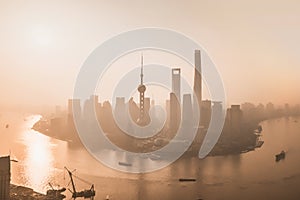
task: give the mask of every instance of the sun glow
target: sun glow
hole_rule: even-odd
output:
[[[36,28],[32,30],[32,36],[34,41],[37,45],[44,46],[48,46],[52,43],[53,39],[53,35],[52,31],[46,28]]]

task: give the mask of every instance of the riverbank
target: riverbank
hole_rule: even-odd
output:
[[[31,200],[49,200],[49,199],[46,195],[36,192],[32,189],[27,187],[15,185],[14,184],[10,184],[10,200],[24,200],[22,199]]]
[[[261,124],[263,128],[262,138],[265,142],[263,148],[243,154],[228,156],[211,156],[203,159],[184,157],[163,169],[151,173],[131,174],[119,172],[101,164],[83,149],[71,149],[66,143],[46,137],[30,129],[33,123],[17,118],[8,122],[12,125],[8,128],[2,127],[4,131],[0,132],[7,139],[4,144],[9,146],[0,146],[3,150],[13,147],[13,154],[23,163],[13,165],[12,172],[17,176],[12,176],[12,182],[21,185],[30,185],[34,190],[45,192],[48,182],[54,182],[66,186],[68,179],[64,180],[61,170],[65,166],[69,166],[73,169],[77,169],[78,175],[94,184],[97,195],[95,199],[104,199],[108,194],[111,199],[139,199],[148,200],[157,199],[174,200],[203,198],[204,199],[241,199],[245,200],[258,199],[267,199],[280,200],[287,196],[291,199],[298,200],[300,195],[297,189],[299,185],[299,157],[300,147],[299,143],[300,119],[292,118],[286,118],[263,121]],[[276,163],[273,156],[282,150],[288,150],[286,160]],[[76,185],[80,190],[89,188],[86,184],[77,180]],[[197,182],[179,182],[178,178],[196,178]],[[41,159],[41,153],[34,154],[37,149],[41,152],[50,152],[44,155],[49,159]],[[33,183],[32,172],[39,172],[36,177]],[[115,152],[112,151],[108,156],[114,159]],[[34,151],[27,151],[35,145]],[[36,186],[35,182],[41,184]],[[116,162],[120,161],[116,157]],[[163,162],[159,160],[154,162]],[[66,192],[69,197],[70,193]]]
[[[259,126],[259,123],[253,123],[250,125],[246,125],[242,128],[240,132],[235,134],[224,129],[219,140],[213,149],[208,156],[219,156],[234,155],[249,152],[261,147],[262,145],[258,145],[260,135],[256,133]],[[68,142],[69,146],[78,148],[83,146],[76,132],[75,127],[70,127],[66,125],[61,125],[58,127],[52,125],[50,121],[43,119],[41,119],[33,125],[32,129],[41,133],[49,137]],[[186,153],[189,156],[193,155],[197,155],[201,145],[206,133],[202,129],[198,134],[200,138],[198,139],[198,143],[193,143],[191,147],[191,151]],[[161,148],[161,147],[155,145],[154,139],[153,138],[146,142],[148,146],[139,146],[132,151],[138,152],[142,152],[146,150],[152,151]],[[110,139],[115,142],[121,141],[115,137],[118,135],[108,135]],[[123,143],[126,148],[126,146],[128,137],[124,139]],[[133,149],[129,149],[130,152]],[[196,152],[195,153],[191,152],[192,151]]]

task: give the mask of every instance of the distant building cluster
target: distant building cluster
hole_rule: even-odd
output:
[[[125,97],[117,97],[115,107],[108,101],[100,103],[97,95],[91,95],[89,99],[85,100],[83,104],[80,99],[69,99],[67,113],[65,116],[60,107],[56,107],[57,115],[50,122],[41,120],[35,127],[39,130],[43,130],[46,134],[70,141],[74,141],[76,137],[79,141],[79,139],[76,133],[76,127],[74,123],[74,115],[78,119],[82,121],[87,125],[98,123],[111,140],[119,145],[127,146],[130,138],[122,132],[124,126],[127,131],[134,131],[133,124],[140,126],[148,126],[150,123],[152,129],[157,129],[158,133],[155,137],[148,140],[154,143],[162,145],[157,139],[163,138],[165,142],[172,139],[178,131],[188,134],[193,131],[197,132],[194,144],[198,145],[195,149],[199,150],[199,144],[201,144],[210,125],[212,116],[221,116],[224,111],[224,108],[221,102],[202,99],[201,53],[200,50],[195,50],[194,55],[195,60],[194,77],[194,95],[181,93],[181,68],[174,68],[170,71],[172,78],[172,90],[165,104],[166,120],[164,125],[160,130],[159,125],[165,119],[160,110],[155,109],[155,101],[146,96],[146,87],[143,81],[143,55],[141,59],[141,64],[140,83],[137,88],[139,95],[139,103],[135,102],[131,97],[127,102]],[[261,104],[257,106],[250,103],[245,103],[241,105],[231,105],[226,112],[225,122],[221,136],[213,151],[217,154],[237,152],[254,148],[257,142],[257,136],[253,133],[257,127],[259,122],[267,118],[278,117],[286,115],[300,114],[300,106],[291,108],[287,103],[284,108],[276,109],[271,102],[265,106]],[[149,144],[146,141],[142,144]],[[146,146],[138,145],[144,148]]]
[[[94,95],[84,102],[82,110],[81,108],[80,99],[69,99],[68,104],[68,123],[73,123],[74,112],[77,112],[75,116],[79,117],[83,120],[89,122],[96,118],[99,119],[103,129],[109,132],[112,130],[106,130],[106,126],[111,127],[114,119],[122,119],[117,122],[123,126],[129,125],[131,120],[137,124],[143,126],[147,125],[152,120],[152,123],[156,121],[161,120],[159,114],[154,112],[152,115],[152,119],[150,119],[149,112],[152,107],[155,106],[155,102],[148,97],[146,97],[146,87],[143,82],[143,56],[141,62],[141,72],[140,76],[141,80],[138,87],[139,97],[139,103],[136,103],[132,98],[126,102],[124,97],[117,97],[116,100],[115,108],[108,102],[99,103],[98,96]],[[211,119],[212,109],[216,109],[217,112],[222,112],[222,106],[221,102],[213,102],[209,100],[202,100],[202,87],[201,64],[201,54],[200,50],[195,50],[194,91],[196,99],[192,99],[192,94],[181,94],[181,68],[174,68],[171,70],[172,80],[172,91],[169,96],[171,97],[166,100],[166,106],[167,118],[165,128],[170,134],[175,133],[180,128],[180,124],[184,127],[208,128]],[[194,114],[196,110],[200,111],[200,119],[198,124],[193,124],[194,118]],[[105,123],[101,123],[102,120],[106,121]],[[130,118],[127,116],[129,111]]]

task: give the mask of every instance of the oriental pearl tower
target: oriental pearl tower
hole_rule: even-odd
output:
[[[140,95],[139,96],[140,105],[139,110],[139,117],[137,121],[137,125],[138,124],[142,126],[143,126],[147,124],[147,121],[145,117],[144,99],[145,91],[146,91],[146,87],[143,83],[143,53],[141,56],[141,64],[140,81],[140,85],[138,87],[138,91]]]

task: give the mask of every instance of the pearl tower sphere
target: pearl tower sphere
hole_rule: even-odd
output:
[[[138,90],[140,93],[144,93],[146,90],[146,86],[142,84],[138,86]]]

